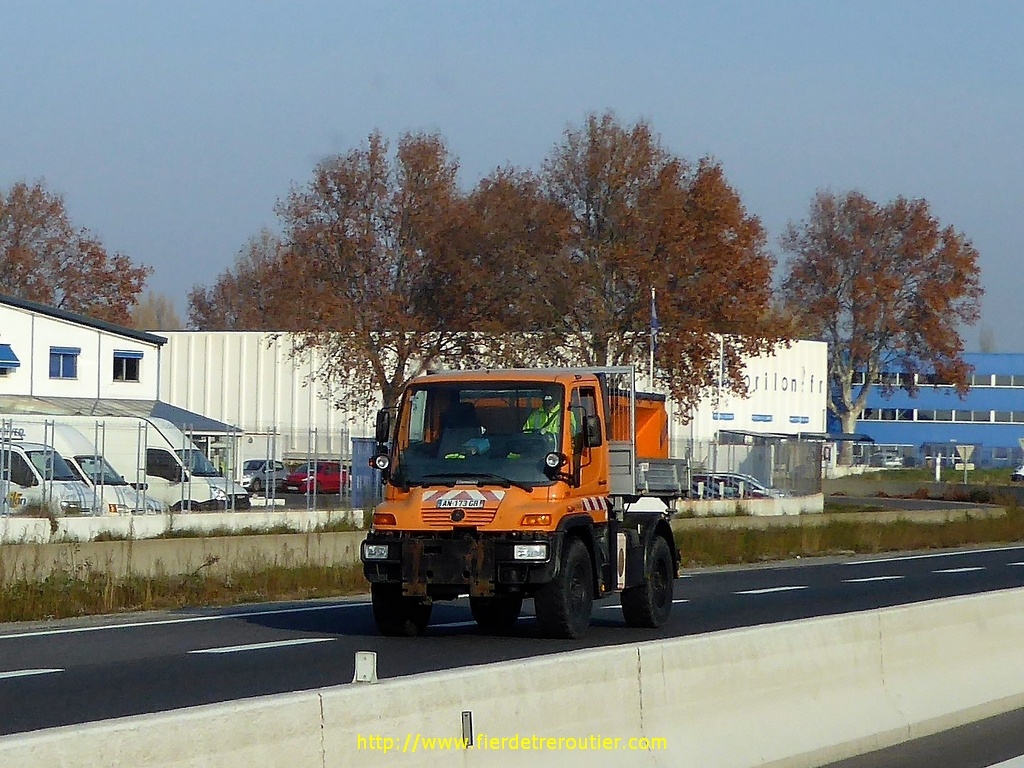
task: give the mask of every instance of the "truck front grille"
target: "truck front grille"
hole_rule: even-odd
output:
[[[423,521],[432,528],[450,528],[454,526],[481,526],[486,525],[493,521],[496,513],[496,509],[478,509],[447,508],[443,509],[426,509],[422,510]],[[461,511],[464,516],[460,519],[453,519],[453,515]]]

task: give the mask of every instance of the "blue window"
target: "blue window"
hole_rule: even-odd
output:
[[[81,352],[81,348],[63,347],[51,347],[49,361],[49,375],[51,379],[77,379],[77,358]]]
[[[142,352],[134,351],[115,350],[113,360],[113,380],[124,382],[136,382],[140,381],[140,365],[143,354]]]

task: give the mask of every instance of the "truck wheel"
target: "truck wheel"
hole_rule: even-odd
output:
[[[423,633],[430,620],[432,604],[420,598],[402,595],[401,584],[371,584],[372,613],[380,633],[387,636],[399,636],[412,637]]]
[[[258,478],[254,478],[251,483],[251,488],[252,494],[257,495],[261,493],[263,489],[262,482]]]
[[[567,541],[559,572],[552,581],[542,586],[535,595],[536,614],[542,633],[551,637],[575,639],[581,636],[589,626],[593,597],[593,574],[587,546],[579,539],[573,538]]]
[[[488,634],[507,634],[515,624],[521,612],[523,597],[514,595],[498,595],[491,597],[470,597],[470,606],[473,617],[481,630]]]
[[[621,606],[627,625],[635,627],[658,628],[668,620],[672,605],[674,578],[674,561],[668,544],[662,536],[657,536],[653,542],[645,564],[645,582],[638,586],[624,589],[621,595]]]

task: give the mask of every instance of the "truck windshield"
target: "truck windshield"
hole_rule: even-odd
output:
[[[44,480],[75,481],[79,479],[59,454],[51,450],[28,450],[25,454]]]
[[[554,483],[544,467],[546,453],[562,450],[562,405],[565,393],[561,385],[522,383],[433,383],[428,380],[407,390],[400,408],[392,482],[398,485],[450,485],[457,482],[488,484],[505,483],[529,487]]]
[[[216,477],[221,475],[205,455],[197,449],[176,450],[176,452],[187,470],[192,476],[207,477]]]
[[[104,457],[92,455],[75,455],[75,460],[86,476],[87,481],[94,485],[102,484],[114,486],[127,485],[123,477],[117,473]]]

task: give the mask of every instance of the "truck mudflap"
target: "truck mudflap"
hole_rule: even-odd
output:
[[[409,534],[393,536],[369,534],[361,550],[365,576],[370,583],[402,583],[404,594],[445,598],[467,593],[472,596],[489,596],[499,593],[527,593],[553,578],[560,553],[561,534],[543,535],[530,538],[474,535],[437,536]],[[517,545],[542,545],[547,553],[543,559],[519,559],[515,557]],[[386,557],[367,558],[367,546],[387,545]]]

